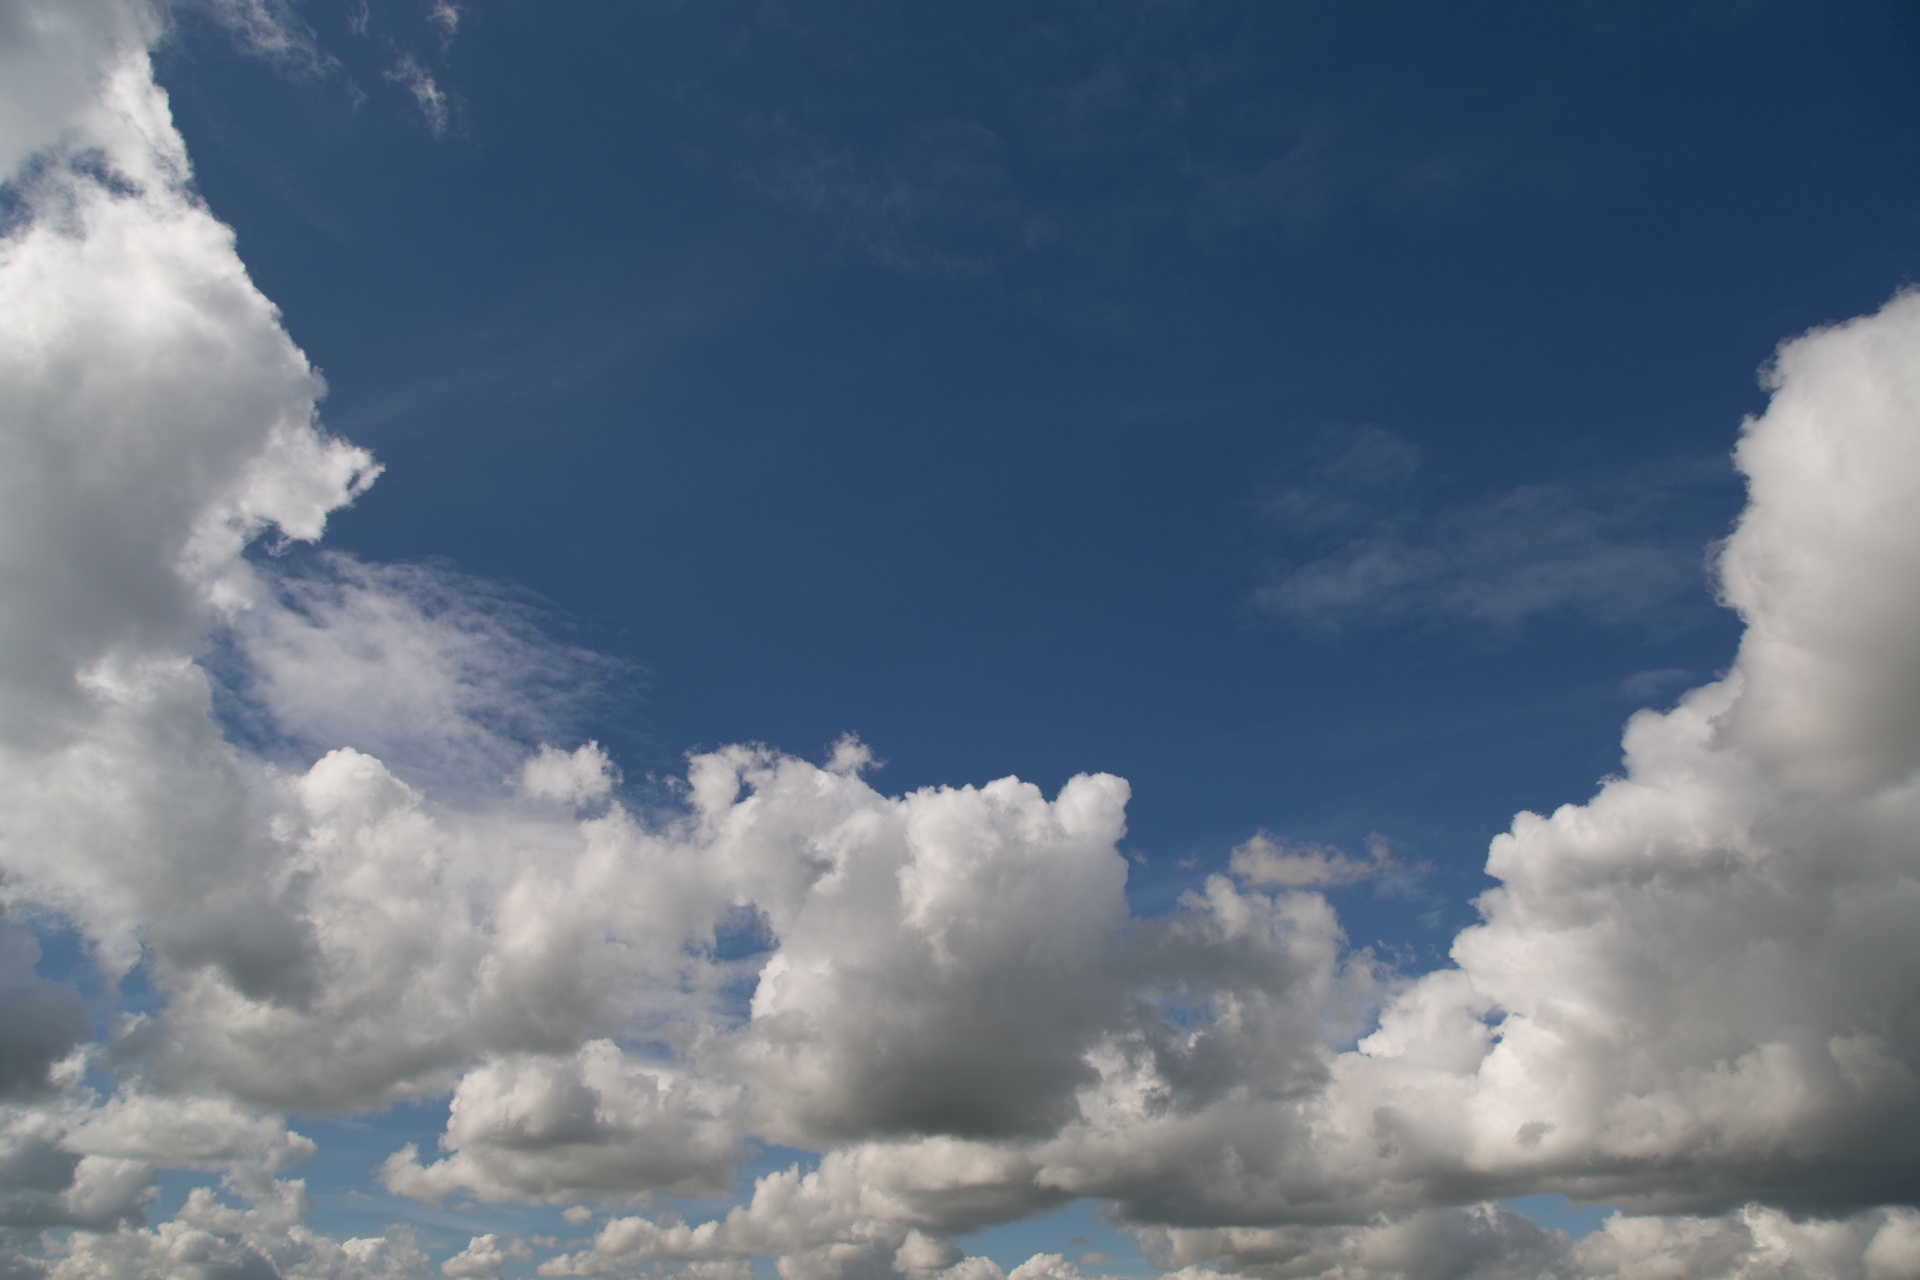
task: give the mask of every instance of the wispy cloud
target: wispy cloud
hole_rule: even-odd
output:
[[[1433,502],[1415,481],[1422,461],[1418,450],[1401,436],[1368,427],[1324,432],[1317,456],[1266,501],[1263,515],[1282,549],[1280,566],[1251,596],[1256,608],[1292,626],[1320,633],[1366,625],[1458,623],[1505,635],[1532,619],[1566,614],[1605,624],[1670,629],[1706,598],[1708,539],[1672,511],[1703,478],[1700,466],[1677,466],[1673,474],[1581,490],[1561,485],[1527,485],[1465,501]]]
[[[752,90],[689,87],[706,125],[722,134],[746,185],[831,227],[844,243],[902,271],[1021,272],[1044,262],[1072,263],[1077,275],[1151,257],[1171,239],[1205,252],[1251,233],[1319,234],[1344,212],[1417,223],[1450,213],[1502,178],[1507,140],[1444,135],[1417,137],[1380,127],[1378,95],[1352,85],[1304,91],[1292,77],[1270,74],[1275,45],[1310,47],[1313,21],[1250,10],[1233,17],[1157,4],[1118,4],[1084,15],[1069,37],[1053,16],[1025,15],[975,33],[989,49],[977,74],[957,84],[944,75],[896,77],[929,51],[909,41],[875,49],[876,29],[823,12],[764,7],[736,35],[735,57],[770,73],[744,83],[789,83],[795,65],[823,68],[835,82],[888,66],[888,113],[863,111],[866,94],[757,101]]]
[[[1391,883],[1406,879],[1412,870],[1392,857],[1390,841],[1376,833],[1368,838],[1366,857],[1356,857],[1335,847],[1318,843],[1280,839],[1263,830],[1232,850],[1229,867],[1233,875],[1251,885],[1292,889],[1337,887],[1371,880]]]
[[[765,195],[832,223],[843,242],[885,264],[907,270],[976,273],[997,265],[1014,252],[1045,240],[1051,232],[1046,217],[1017,197],[1000,138],[987,128],[969,121],[953,120],[916,125],[897,144],[878,152],[836,143],[776,118],[759,130],[772,140],[771,157],[742,171],[745,182]]]
[[[384,73],[386,79],[407,89],[413,97],[431,133],[436,137],[445,136],[449,121],[449,100],[431,72],[421,65],[412,53],[405,53]]]
[[[428,12],[429,21],[441,31],[444,39],[450,40],[457,34],[462,18],[462,11],[459,5],[450,0],[435,0]]]
[[[201,10],[222,25],[246,51],[299,74],[326,75],[338,70],[338,61],[323,49],[315,32],[287,0],[186,0],[184,8]]]

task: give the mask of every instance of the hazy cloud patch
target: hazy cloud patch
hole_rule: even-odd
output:
[[[1587,493],[1556,485],[1525,485],[1491,496],[1437,507],[1426,505],[1411,484],[1423,461],[1411,442],[1375,427],[1329,431],[1317,458],[1266,500],[1264,515],[1285,549],[1280,567],[1251,596],[1257,610],[1308,633],[1333,633],[1356,626],[1452,624],[1505,636],[1537,617],[1574,616],[1605,625],[1669,629],[1706,602],[1708,537],[1679,528],[1670,510],[1697,479],[1692,471]]]

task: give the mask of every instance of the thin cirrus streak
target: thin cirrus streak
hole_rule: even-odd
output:
[[[864,779],[871,756],[850,738],[824,767],[755,746],[695,755],[676,807],[629,809],[604,751],[548,747],[533,711],[582,659],[460,593],[459,581],[342,560],[321,580],[246,553],[262,535],[309,543],[379,475],[373,458],[317,425],[321,382],[245,273],[230,233],[190,192],[186,152],[147,64],[160,16],[106,2],[14,9],[8,64],[48,67],[52,82],[2,89],[19,209],[0,263],[0,576],[0,846],[8,919],[0,939],[0,1223],[17,1274],[404,1276],[436,1265],[406,1228],[340,1241],[310,1229],[298,1167],[315,1149],[286,1119],[450,1097],[440,1151],[392,1150],[376,1178],[398,1196],[613,1205],[592,1234],[565,1246],[488,1232],[440,1263],[443,1275],[625,1275],[659,1265],[719,1280],[771,1255],[789,1280],[868,1274],[996,1280],[1000,1266],[957,1249],[954,1236],[1082,1198],[1104,1200],[1158,1266],[1264,1276],[1920,1275],[1916,1172],[1920,869],[1920,597],[1920,294],[1783,345],[1769,375],[1773,401],[1736,447],[1750,501],[1718,564],[1723,593],[1747,627],[1730,673],[1627,725],[1625,770],[1582,805],[1520,816],[1491,849],[1481,922],[1455,938],[1452,966],[1406,978],[1351,949],[1320,887],[1385,872],[1390,864],[1259,838],[1166,917],[1134,918],[1126,902],[1125,781],[1082,774],[1050,798],[1019,779],[886,796]],[[157,993],[95,1034],[66,987],[34,977],[35,929],[52,921],[80,934],[98,971]],[[706,1222],[630,1208],[644,1194],[724,1195],[756,1143],[814,1151]],[[1627,1210],[1577,1243],[1493,1201],[1550,1190]],[[294,771],[224,734],[217,698],[245,700],[261,738],[305,751]],[[145,1221],[161,1169],[209,1178],[170,1219]],[[420,704],[397,729],[383,655],[407,655]],[[1072,1280],[1075,1265],[1039,1254],[1013,1280]]]

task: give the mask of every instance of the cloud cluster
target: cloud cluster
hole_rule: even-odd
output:
[[[563,691],[612,670],[543,636],[506,594],[431,568],[264,555],[253,544],[311,542],[379,473],[317,424],[318,378],[196,197],[148,57],[161,16],[135,5],[8,2],[6,57],[53,78],[0,83],[20,211],[0,245],[0,1240],[14,1274],[290,1277],[419,1275],[431,1262],[405,1230],[335,1242],[307,1227],[302,1183],[285,1176],[313,1148],[285,1115],[378,1109],[400,1098],[451,1097],[438,1151],[391,1154],[377,1174],[388,1190],[434,1199],[620,1204],[592,1239],[536,1258],[529,1242],[486,1234],[440,1265],[443,1275],[493,1275],[532,1262],[547,1276],[669,1266],[723,1280],[770,1254],[788,1279],[1003,1280],[1002,1268],[958,1251],[953,1236],[1092,1196],[1166,1269],[1217,1267],[1234,1275],[1426,1276],[1920,1276],[1920,294],[1783,346],[1737,454],[1751,501],[1718,562],[1725,598],[1747,625],[1733,669],[1627,728],[1624,765],[1587,803],[1519,817],[1490,853],[1496,880],[1445,969],[1399,975],[1350,945],[1320,888],[1398,872],[1384,844],[1364,858],[1259,834],[1173,912],[1136,918],[1125,897],[1126,782],[1082,775],[1052,795],[1012,779],[886,795],[863,777],[870,754],[842,740],[823,766],[752,745],[692,758],[678,804],[636,810],[597,744],[556,747]],[[136,978],[156,995],[95,1025],[75,991],[34,975],[40,924],[81,938],[92,968],[112,985]],[[748,1151],[770,1141],[814,1152],[709,1221],[687,1222],[642,1202],[728,1190]],[[1637,1214],[1576,1242],[1489,1201],[1553,1190]],[[215,1180],[147,1224],[162,1167]],[[1004,1280],[1075,1280],[1076,1268],[1042,1254]]]

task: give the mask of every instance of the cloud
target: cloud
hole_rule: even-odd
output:
[[[173,0],[179,7],[204,13],[224,27],[248,54],[276,64],[282,69],[305,75],[324,75],[336,69],[337,63],[321,49],[315,33],[287,0]]]
[[[125,1225],[112,1232],[77,1231],[67,1236],[47,1273],[49,1280],[80,1280],[84,1277],[180,1276],[200,1280],[231,1277],[286,1277],[291,1280],[393,1280],[421,1275],[427,1262],[408,1230],[396,1227],[381,1236],[335,1241],[303,1229],[300,1222],[310,1203],[300,1181],[275,1181],[252,1190],[245,1207],[231,1207],[205,1187],[193,1189],[178,1214],[150,1230]]]
[[[981,1204],[1034,1211],[1060,1195],[1111,1199],[1128,1220],[1185,1231],[1228,1222],[1314,1262],[1297,1273],[1424,1274],[1394,1257],[1461,1255],[1490,1276],[1548,1257],[1573,1274],[1629,1274],[1659,1256],[1783,1257],[1819,1273],[1824,1239],[1863,1268],[1869,1239],[1904,1240],[1905,1226],[1831,1227],[1778,1245],[1780,1213],[1849,1215],[1914,1194],[1907,1134],[1920,1119],[1919,1055],[1906,996],[1920,981],[1908,926],[1915,909],[1920,755],[1909,736],[1913,619],[1900,591],[1920,562],[1907,512],[1920,495],[1920,412],[1907,371],[1920,356],[1920,296],[1902,296],[1876,315],[1795,341],[1781,351],[1773,409],[1747,426],[1739,455],[1754,495],[1724,554],[1729,596],[1749,619],[1749,638],[1728,676],[1628,725],[1624,771],[1586,804],[1519,818],[1492,847],[1482,921],[1456,938],[1453,966],[1389,986],[1368,1033],[1344,1052],[1326,1019],[1368,1002],[1369,970],[1347,958],[1330,908],[1311,892],[1260,893],[1217,877],[1161,927],[1132,927],[1113,955],[1130,991],[1096,1022],[1068,1108],[1048,1113],[1050,1130],[970,1128],[954,1113],[910,1112],[912,1127],[954,1135],[832,1151],[816,1172],[763,1178],[750,1207],[694,1229],[627,1219],[602,1244],[646,1257],[723,1257],[761,1249],[815,1258],[904,1246],[906,1230],[955,1232]],[[1545,1189],[1674,1218],[1630,1219],[1572,1253],[1510,1215],[1453,1216],[1445,1207]],[[859,936],[843,925],[810,968],[822,1007],[850,992],[872,1005],[878,1057],[911,1062],[886,1048],[891,990],[866,986]],[[1252,847],[1240,856],[1244,880],[1337,878],[1353,870],[1332,856]],[[936,969],[917,1002],[965,1010],[952,978],[1005,981],[964,967]],[[1791,718],[1782,695],[1808,679],[1848,696]],[[710,812],[734,803],[738,775],[694,775]],[[1895,601],[1863,612],[1842,608],[1825,588],[1836,581]],[[1877,519],[1830,520],[1823,504],[1862,501]],[[781,955],[797,957],[787,916],[774,917]],[[781,993],[779,962],[765,968],[760,992]],[[1371,1219],[1392,1227],[1368,1239],[1352,1234]],[[869,1075],[861,1096],[886,1097]]]
[[[1626,726],[1624,768],[1586,803],[1518,817],[1488,856],[1494,882],[1442,970],[1403,976],[1351,947],[1321,888],[1389,874],[1393,860],[1257,837],[1163,917],[1128,911],[1124,780],[1081,774],[1050,795],[1018,779],[886,795],[865,779],[872,753],[844,738],[823,767],[755,745],[692,756],[678,803],[630,811],[597,744],[555,750],[557,694],[600,669],[503,593],[442,570],[249,549],[310,541],[379,474],[372,457],[319,428],[321,383],[203,205],[143,52],[143,10],[82,10],[48,58],[75,58],[64,117],[7,108],[32,153],[0,262],[0,426],[0,864],[10,932],[1,934],[0,1225],[18,1268],[59,1275],[397,1276],[429,1265],[405,1232],[337,1242],[307,1229],[305,1187],[282,1175],[313,1150],[285,1114],[366,1110],[403,1098],[452,1098],[438,1153],[395,1151],[380,1176],[403,1195],[562,1203],[723,1192],[755,1143],[791,1143],[813,1154],[758,1178],[746,1200],[700,1223],[631,1203],[541,1273],[588,1276],[671,1262],[706,1280],[739,1280],[752,1256],[778,1255],[787,1280],[861,1274],[999,1280],[999,1267],[952,1248],[953,1236],[1089,1196],[1107,1201],[1164,1266],[1263,1276],[1913,1274],[1916,1184],[1920,872],[1920,519],[1920,293],[1783,346],[1736,454],[1751,498],[1717,565],[1746,633],[1729,674]],[[1531,492],[1433,524],[1446,547],[1504,546],[1436,579],[1490,622],[1559,607],[1635,611],[1606,567],[1635,546],[1598,515],[1549,547],[1598,549],[1576,588],[1542,585],[1507,524],[1576,509]],[[107,985],[138,972],[154,999],[93,1038],[70,991],[36,977],[22,921],[71,926]],[[1346,529],[1414,460],[1378,433],[1331,455],[1323,487],[1282,497],[1297,528]],[[1631,1210],[1577,1243],[1486,1202],[1544,1190]],[[161,1167],[208,1174],[174,1218],[144,1225]],[[496,1274],[523,1251],[484,1234],[445,1262],[444,1274]],[[1075,1266],[1042,1254],[1004,1280],[1074,1280]]]
[[[1214,1261],[1231,1274],[1274,1280],[1314,1277],[1362,1280],[1649,1280],[1653,1277],[1686,1277],[1690,1280],[1745,1280],[1760,1276],[1884,1280],[1920,1273],[1920,1215],[1909,1209],[1879,1209],[1842,1220],[1798,1220],[1781,1212],[1756,1208],[1719,1218],[1611,1216],[1598,1231],[1576,1242],[1493,1203],[1457,1209],[1423,1211],[1390,1221],[1354,1226],[1250,1229],[1182,1229],[1144,1232],[1142,1242],[1157,1265],[1169,1270]]]
[[[603,798],[611,792],[618,772],[597,742],[589,742],[567,754],[545,744],[522,767],[519,779],[520,791],[531,798],[551,800],[575,806]]]
[[[732,1068],[759,1084],[770,1133],[801,1142],[904,1131],[984,1135],[1047,1131],[1070,1110],[1074,1088],[1090,1074],[1082,1056],[1116,1006],[1110,951],[1124,909],[1125,864],[1113,847],[1124,828],[1125,783],[1107,776],[1076,777],[1050,803],[1033,787],[1007,778],[981,788],[927,789],[890,801],[851,775],[736,753],[703,760],[694,786],[722,858],[787,863],[794,838],[805,831],[806,860],[778,868],[788,893],[754,892],[779,945],[759,972],[748,1026],[722,1048]],[[755,804],[706,807],[744,782],[753,786]]]
[[[1735,458],[1750,480],[1750,501],[1721,558],[1724,589],[1748,626],[1734,669],[1664,714],[1639,712],[1625,732],[1625,770],[1586,804],[1519,818],[1491,848],[1484,920],[1455,939],[1455,967],[1425,976],[1387,1004],[1376,1032],[1339,1060],[1311,1130],[1318,1155],[1299,1184],[1276,1165],[1268,1194],[1283,1199],[1351,1181],[1363,1203],[1387,1209],[1524,1183],[1648,1209],[1721,1208],[1754,1196],[1803,1212],[1911,1197],[1913,1175],[1888,1135],[1920,1120],[1920,1042],[1900,996],[1920,978],[1902,923],[1920,895],[1912,830],[1920,754],[1913,660],[1916,615],[1901,583],[1920,565],[1913,521],[1893,515],[1920,496],[1920,409],[1910,371],[1920,353],[1920,297],[1904,294],[1876,315],[1808,335],[1781,348],[1768,412],[1747,424]]]
[[[429,21],[441,30],[444,39],[449,40],[457,33],[462,17],[462,9],[450,0],[435,0],[428,12]]]
[[[63,141],[76,118],[85,114],[99,96],[109,68],[122,58],[142,53],[159,34],[159,17],[147,5],[116,0],[13,0],[0,15],[0,76],[10,88],[0,95],[0,172],[15,178],[28,158]]]
[[[447,132],[450,116],[450,106],[447,94],[442,90],[432,74],[410,53],[402,53],[385,74],[386,79],[405,88],[411,93],[422,116],[434,137],[439,138]]]
[[[207,664],[222,681],[226,712],[247,726],[263,750],[306,760],[335,746],[349,746],[375,756],[410,778],[454,790],[477,781],[491,792],[522,761],[527,741],[561,736],[592,707],[612,705],[632,674],[604,656],[557,643],[544,630],[538,604],[439,564],[379,565],[328,552],[289,563],[290,557],[242,565],[228,574],[218,649]],[[553,785],[553,766],[548,763],[521,777]],[[596,766],[579,756],[571,768],[590,771]]]
[[[39,943],[30,934],[9,924],[0,915],[0,1099],[43,1093],[53,1085],[53,1070],[91,1030],[79,993],[67,986],[42,980],[33,972],[40,955]]]
[[[491,1277],[500,1275],[509,1261],[531,1261],[532,1255],[531,1248],[523,1241],[515,1239],[503,1242],[495,1235],[491,1233],[473,1237],[462,1251],[441,1264],[441,1273],[447,1277],[464,1278]]]
[[[443,1146],[454,1154],[422,1168],[415,1149],[405,1148],[382,1165],[382,1182],[395,1193],[436,1201],[455,1191],[466,1190],[485,1200],[568,1199],[649,1187],[709,1196],[724,1191],[741,1153],[737,1088],[635,1064],[613,1042],[591,1041],[569,1059],[523,1057],[492,1060],[464,1076],[455,1091]]]
[[[871,154],[804,132],[780,115],[761,127],[774,151],[767,160],[744,171],[744,181],[761,194],[833,224],[841,241],[887,266],[911,271],[977,274],[1049,237],[1049,223],[1042,212],[1025,207],[1015,194],[1003,143],[991,130],[976,122],[956,119],[922,124],[879,154]]]
[[[1688,475],[1660,478],[1609,498],[1548,485],[1527,485],[1488,497],[1423,512],[1405,491],[1421,460],[1410,442],[1376,427],[1329,432],[1317,459],[1299,483],[1281,489],[1268,500],[1267,516],[1301,552],[1252,595],[1256,607],[1293,626],[1320,632],[1384,622],[1465,623],[1503,634],[1536,617],[1571,614],[1609,625],[1669,626],[1704,583],[1705,537],[1688,538],[1663,508]]]
[[[1385,838],[1377,835],[1368,838],[1368,858],[1359,859],[1327,845],[1279,840],[1263,830],[1231,852],[1230,871],[1249,884],[1295,889],[1331,887],[1396,875],[1401,871],[1391,857],[1390,847]]]

